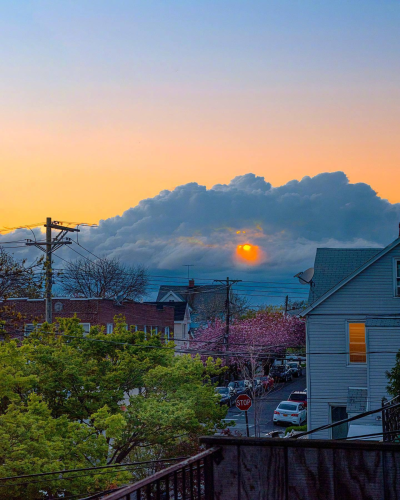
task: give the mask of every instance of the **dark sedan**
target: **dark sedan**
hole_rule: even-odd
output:
[[[231,407],[235,398],[234,392],[228,387],[218,387],[214,390],[220,395],[220,401],[219,403],[222,407],[222,405],[226,405],[229,407]]]

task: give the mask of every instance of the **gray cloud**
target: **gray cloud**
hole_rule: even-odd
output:
[[[188,263],[196,264],[196,273],[210,273],[226,271],[279,274],[301,270],[303,265],[311,265],[317,246],[353,247],[384,246],[397,237],[397,226],[400,219],[400,205],[391,203],[379,197],[369,185],[361,183],[350,184],[345,174],[341,172],[319,174],[314,177],[305,177],[300,181],[293,180],[282,186],[274,187],[262,178],[250,173],[236,178],[226,185],[217,185],[210,189],[194,183],[179,186],[172,191],[163,191],[153,198],[143,200],[135,207],[129,209],[121,215],[101,221],[98,228],[84,229],[80,235],[82,244],[97,255],[117,256],[129,263],[142,263],[153,269],[182,272],[182,265]],[[251,267],[234,259],[237,245],[244,243],[257,244],[265,255],[260,264]],[[17,237],[30,237],[24,230],[11,235],[1,236],[0,241]],[[72,258],[73,254],[64,249],[61,256]]]

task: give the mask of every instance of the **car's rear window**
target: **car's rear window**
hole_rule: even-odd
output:
[[[297,405],[286,403],[281,403],[278,407],[278,409],[283,410],[292,411],[296,411],[297,409]]]
[[[307,397],[307,395],[305,394],[298,393],[296,394],[291,394],[289,398],[289,400],[296,401],[306,401]]]

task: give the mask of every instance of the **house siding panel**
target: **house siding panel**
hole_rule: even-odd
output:
[[[348,364],[347,325],[348,320],[362,321],[363,317],[358,316],[336,317],[332,315],[324,317],[309,316],[307,322],[308,350],[308,361],[307,365],[309,385],[308,390],[308,410],[309,418],[308,425],[310,430],[330,423],[330,405],[347,405],[348,387],[367,387],[367,365],[360,365],[356,366]],[[322,431],[311,435],[313,438],[330,439],[330,431]]]
[[[389,400],[391,397],[387,392],[388,379],[385,373],[394,366],[396,361],[396,354],[400,348],[400,328],[368,328],[369,341],[368,350],[371,352],[368,354],[369,376],[369,394],[372,406],[377,408],[381,406],[382,398],[386,396]]]
[[[329,403],[337,403],[346,406],[348,387],[368,387],[369,409],[380,408],[381,399],[386,393],[387,380],[385,372],[392,367],[395,361],[395,353],[400,347],[400,328],[367,328],[366,332],[368,351],[393,351],[389,353],[368,354],[367,365],[352,366],[348,364],[348,342],[347,325],[348,321],[368,321],[368,317],[383,316],[400,317],[400,298],[395,297],[393,275],[394,259],[400,258],[400,248],[397,246],[333,294],[308,314],[307,319],[308,353],[308,418],[309,430],[330,423]],[[331,431],[322,431],[311,435],[312,438],[331,438]],[[376,423],[376,416],[371,416],[357,423]]]
[[[358,275],[313,310],[310,314],[343,314],[347,313],[354,314],[389,314],[400,314],[400,297],[394,297],[393,264],[394,259],[400,258],[400,248],[396,247]]]

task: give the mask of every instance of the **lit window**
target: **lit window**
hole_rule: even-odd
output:
[[[113,332],[113,323],[108,323],[107,326],[107,334],[112,334]]]
[[[349,323],[349,357],[350,363],[366,363],[366,346],[365,323]]]

